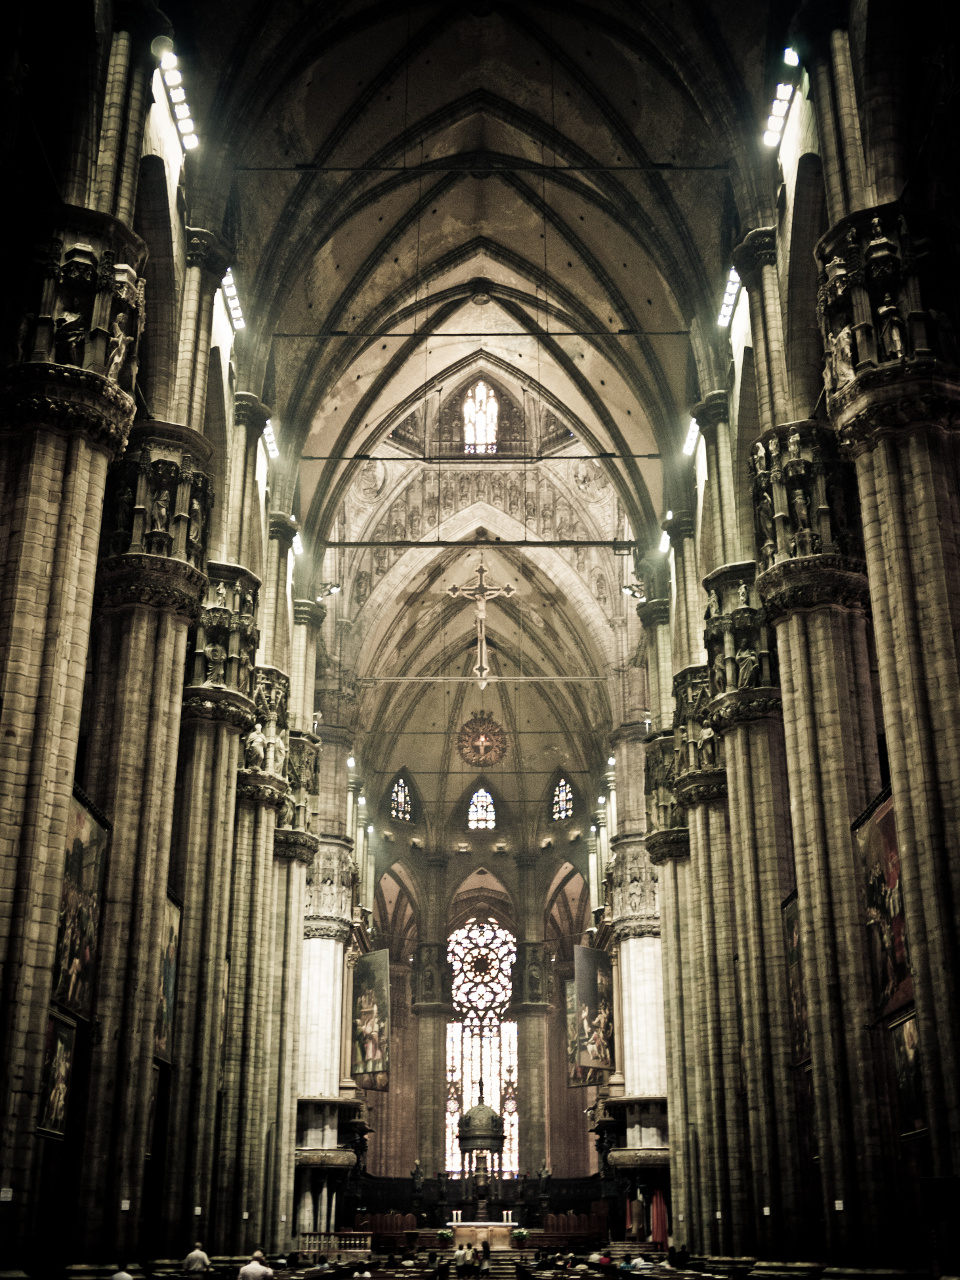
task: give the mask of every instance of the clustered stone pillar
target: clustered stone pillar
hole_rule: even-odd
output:
[[[162,980],[162,958],[169,948],[178,949],[180,902],[168,899],[171,841],[183,680],[189,631],[208,583],[204,575],[206,527],[212,496],[204,468],[211,448],[198,434],[172,424],[150,423],[133,431],[127,457],[114,471],[108,521],[97,591],[99,615],[93,662],[92,721],[84,775],[84,788],[115,825],[105,884],[98,998],[100,1033],[93,1050],[83,1202],[86,1239],[91,1246],[106,1227],[126,1246],[134,1240],[143,1206],[144,1153],[150,1149],[155,1057],[170,1060],[174,1011],[162,1002],[173,993]]]
[[[437,1088],[437,1082],[447,1080],[446,1041],[447,1021],[453,1019],[450,966],[446,956],[447,945],[443,939],[445,888],[449,857],[442,852],[433,852],[426,855],[426,888],[421,919],[425,940],[418,945],[414,1012],[419,1018],[418,1138],[420,1164],[427,1173],[444,1171],[446,1167],[445,1140],[445,1089]]]
[[[547,1116],[548,1108],[547,1031],[550,1008],[542,933],[542,895],[538,891],[537,858],[519,853],[516,858],[517,874],[517,958],[514,972],[511,1008],[517,1019],[517,1079],[523,1084],[518,1090],[518,1138],[519,1164],[522,1169],[539,1169],[545,1161],[549,1162]]]
[[[960,514],[957,506],[960,411],[960,350],[945,307],[945,247],[915,212],[893,202],[846,217],[817,246],[821,291],[821,328],[828,346],[827,410],[856,466],[882,701],[897,711],[884,724],[896,823],[902,897],[923,1072],[933,1171],[938,1178],[960,1178],[960,994],[957,989],[960,883],[960,619]]]
[[[181,324],[176,376],[170,416],[199,430],[203,429],[208,381],[208,372],[214,299],[229,264],[228,250],[214,233],[196,228],[187,228],[187,269],[181,308]]]
[[[177,1222],[201,1209],[200,1222],[213,1244],[210,1228],[216,1229],[215,1166],[223,1135],[210,1120],[217,1114],[217,1099],[224,1084],[227,989],[233,936],[231,922],[235,870],[245,866],[233,860],[238,770],[243,767],[244,739],[254,726],[252,678],[256,653],[259,580],[239,565],[207,561],[207,590],[192,639],[182,711],[177,806],[171,858],[171,883],[183,901],[179,946],[169,1145],[167,1168],[169,1221]],[[223,1120],[230,1124],[230,1107],[223,1110]]]
[[[135,342],[141,324],[143,243],[113,217],[65,207],[61,220],[37,250],[15,364],[6,372],[0,445],[0,852],[2,856],[2,895],[11,906],[0,927],[0,1035],[9,1072],[0,1083],[0,1178],[13,1192],[13,1218],[26,1237],[31,1233],[29,1196],[36,1139],[37,1113],[64,869],[67,823],[76,758],[102,511],[109,462],[123,451],[134,414]]]

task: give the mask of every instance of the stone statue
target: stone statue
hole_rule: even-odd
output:
[[[226,650],[219,644],[212,643],[207,645],[204,651],[207,661],[207,674],[206,683],[220,685],[224,684],[225,663],[227,656]]]
[[[757,505],[757,514],[761,537],[764,543],[772,543],[774,539],[774,517],[772,500],[769,493],[764,492],[761,496]]]
[[[698,756],[701,767],[713,767],[716,762],[716,748],[715,733],[709,722],[705,722],[700,729],[697,744]]]
[[[55,321],[55,343],[57,358],[60,363],[76,365],[82,365],[82,350],[86,334],[86,325],[80,312],[64,311]]]
[[[738,664],[738,688],[742,689],[754,686],[757,682],[759,674],[759,662],[756,650],[744,644],[736,653],[736,660]]]
[[[745,582],[740,582],[738,586],[738,603],[739,607],[744,608],[749,607],[748,589]]]
[[[884,303],[877,309],[881,324],[881,339],[885,360],[903,360],[906,356],[906,334],[903,320],[897,307],[893,304],[890,294],[885,294]]]
[[[780,456],[780,445],[778,436],[772,436],[768,442],[768,446],[771,464],[771,467],[775,466]]]
[[[127,318],[127,313],[120,313],[114,322],[112,334],[108,342],[106,362],[106,378],[111,381],[117,381],[126,361],[128,348],[133,341],[133,336],[126,333],[125,329]]]
[[[419,1159],[417,1159],[411,1172],[411,1177],[415,1194],[419,1194],[422,1190],[424,1180],[424,1176],[421,1168]]]
[[[132,518],[134,503],[134,495],[128,485],[118,496],[117,503],[117,530],[128,532],[132,525]]]
[[[711,589],[708,595],[708,601],[706,613],[707,618],[711,618],[719,616],[721,609],[720,603],[715,589]]]
[[[293,798],[289,792],[283,798],[278,817],[278,826],[286,828],[291,828],[295,826],[296,812],[296,806]]]
[[[201,505],[197,497],[193,495],[189,503],[188,540],[197,545],[201,544],[203,529],[203,514]]]
[[[226,589],[223,582],[218,582],[216,586],[216,601],[217,607],[224,608],[226,607]]]
[[[836,386],[838,390],[855,377],[855,358],[853,332],[849,325],[841,329],[833,345],[833,368]]]
[[[800,460],[801,456],[800,445],[800,434],[795,430],[788,435],[788,455],[791,460]]]
[[[537,1174],[540,1194],[543,1195],[547,1194],[548,1189],[548,1185],[551,1175],[547,1168],[545,1157],[542,1161]]]
[[[167,531],[169,526],[170,512],[170,491],[164,488],[153,500],[151,511],[151,530]]]
[[[758,440],[754,446],[751,455],[757,475],[767,472],[767,454],[762,441]]]
[[[726,691],[726,673],[725,658],[723,652],[718,652],[714,658],[712,665],[712,676],[716,696],[722,694]]]
[[[370,574],[366,571],[360,571],[356,576],[354,592],[357,608],[362,608],[369,596],[370,588]]]
[[[286,744],[281,734],[277,734],[274,744],[274,773],[278,776],[285,776],[286,767],[287,749]]]
[[[805,494],[802,490],[798,489],[793,492],[792,502],[797,521],[797,529],[810,529],[809,516],[809,502]]]
[[[266,754],[266,739],[260,723],[256,723],[254,727],[247,736],[245,740],[245,764],[247,768],[262,770],[264,765]]]

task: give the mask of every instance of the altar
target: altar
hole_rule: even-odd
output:
[[[491,1251],[511,1249],[511,1235],[517,1224],[506,1222],[454,1222],[446,1224],[454,1233],[453,1244],[455,1248],[462,1246],[481,1247],[487,1240]]]

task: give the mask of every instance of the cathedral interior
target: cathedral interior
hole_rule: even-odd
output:
[[[906,9],[890,0],[278,0],[58,0],[9,17],[3,144],[14,255],[3,296],[4,379],[0,457],[0,1224],[8,1275],[108,1277],[114,1264],[183,1257],[197,1237],[217,1259],[424,1244],[443,1250],[449,1223],[488,1222],[517,1247],[612,1241],[655,1254],[684,1246],[692,1269],[733,1280],[960,1273],[960,487],[957,11],[945,0]]]

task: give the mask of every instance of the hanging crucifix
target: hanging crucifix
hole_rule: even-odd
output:
[[[490,669],[487,662],[487,650],[485,628],[486,605],[488,601],[500,596],[509,597],[515,593],[515,588],[510,583],[500,587],[489,585],[485,582],[486,571],[481,554],[480,563],[476,571],[477,583],[472,587],[449,586],[448,593],[453,597],[464,597],[475,601],[476,611],[477,661],[473,669],[478,679],[480,690],[484,689],[488,683],[487,678]]]

